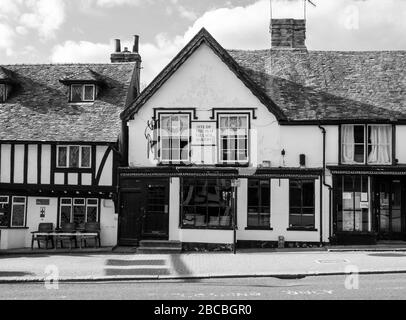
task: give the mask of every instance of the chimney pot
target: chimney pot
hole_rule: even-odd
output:
[[[134,41],[133,52],[135,53],[139,53],[139,35],[134,35]]]
[[[115,51],[116,53],[120,53],[121,51],[121,40],[119,39],[115,39]]]

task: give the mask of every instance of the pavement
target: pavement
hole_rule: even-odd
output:
[[[86,253],[78,252],[67,254],[42,252],[36,255],[0,255],[0,283],[37,282],[54,279],[64,282],[113,281],[148,280],[191,279],[220,278],[271,277],[283,279],[298,279],[309,276],[342,275],[354,272],[367,274],[406,273],[406,252],[398,251],[378,251],[332,252],[326,251],[304,252],[264,252],[260,251],[250,252],[242,251],[234,255],[230,253],[197,253],[164,255],[117,254],[111,253]]]

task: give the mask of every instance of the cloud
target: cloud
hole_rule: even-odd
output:
[[[73,41],[67,41],[60,45],[55,46],[52,51],[51,61],[54,63],[100,63],[109,62],[110,53],[112,53],[113,44],[94,43],[86,41],[75,42]]]
[[[20,27],[28,29],[34,29],[38,30],[39,36],[43,39],[47,39],[55,37],[55,33],[61,26],[65,21],[65,2],[62,0],[28,0],[24,2],[28,11],[28,12],[22,14],[19,20],[20,24]]]
[[[4,49],[7,50],[7,55],[11,55],[12,51],[11,51],[14,44],[15,33],[14,31],[9,25],[0,23],[0,49]]]

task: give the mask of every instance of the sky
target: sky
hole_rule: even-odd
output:
[[[0,64],[41,63],[81,63],[107,63],[114,48],[114,39],[121,39],[124,46],[132,48],[132,38],[134,34],[140,35],[140,53],[143,59],[142,80],[143,84],[148,84],[159,72],[203,26],[227,49],[263,49],[270,48],[269,24],[271,13],[274,18],[303,18],[304,14],[303,0],[272,0],[272,11],[269,0],[70,0],[0,0]],[[406,0],[312,0],[316,7],[308,3],[306,11],[307,25],[307,46],[309,50],[406,50]]]

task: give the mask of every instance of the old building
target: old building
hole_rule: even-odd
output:
[[[56,228],[65,222],[74,222],[78,225],[87,222],[100,222],[102,246],[115,246],[117,236],[117,212],[115,204],[117,197],[117,168],[120,160],[119,139],[121,128],[119,115],[139,92],[139,73],[141,60],[138,51],[138,36],[136,40],[133,53],[126,50],[122,52],[118,40],[116,52],[111,55],[112,64],[1,65],[0,68],[0,249],[8,249],[29,247],[31,242],[31,232],[38,230],[39,223],[52,223]]]
[[[317,245],[329,243],[372,243],[384,239],[404,239],[406,234],[405,216],[406,206],[406,150],[401,143],[406,137],[406,74],[406,52],[330,52],[308,51],[305,44],[306,26],[304,20],[276,19],[271,22],[272,48],[256,51],[226,50],[203,28],[122,114],[124,145],[129,148],[124,152],[128,161],[119,168],[120,206],[118,241],[120,245],[138,245],[141,240],[169,240],[183,243],[185,247],[233,244],[236,240],[240,246],[275,246],[281,239],[292,245]]]

